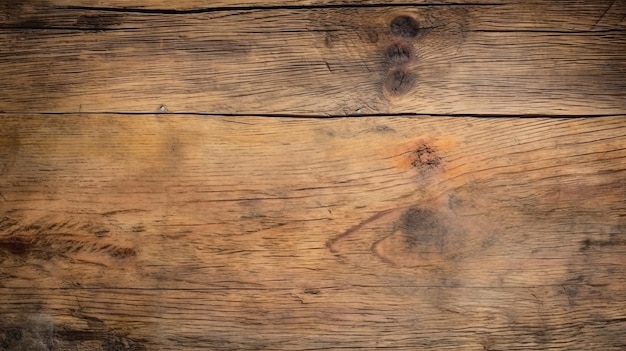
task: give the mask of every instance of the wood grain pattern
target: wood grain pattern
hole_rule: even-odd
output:
[[[0,350],[327,350],[384,348],[394,350],[623,350],[626,346],[626,175],[626,119],[622,116],[585,119],[497,119],[432,117],[412,118],[307,119],[239,117],[95,115],[3,115],[0,120],[0,338]]]
[[[521,11],[534,10],[538,16],[546,15],[537,9],[541,8],[556,11],[560,10],[561,14],[576,12],[595,18],[615,14],[623,13],[625,2],[621,0],[607,0],[587,1],[565,0],[556,2],[549,0],[511,0],[507,1],[497,0],[367,0],[213,0],[209,2],[201,0],[180,0],[175,2],[164,0],[135,0],[131,2],[127,0],[29,0],[27,1],[6,1],[7,6],[11,7],[42,8],[77,8],[81,7],[117,10],[131,10],[157,12],[162,11],[177,12],[185,12],[218,11],[232,9],[266,9],[279,8],[306,9],[324,7],[370,7],[393,6],[471,6],[494,5],[505,7],[510,6],[515,6]],[[518,22],[528,21],[537,24],[541,18],[519,17]]]
[[[218,9],[176,12],[171,8],[198,9],[199,1],[138,3],[130,10],[119,2],[81,1],[72,8],[65,1],[9,1],[0,7],[0,66],[4,74],[0,84],[0,112],[165,112],[182,113],[335,116],[411,113],[424,114],[540,115],[596,115],[623,114],[626,109],[626,38],[624,34],[626,6],[624,1],[513,2],[505,4],[469,4],[421,6],[319,7],[310,8],[224,9],[235,2],[214,2]],[[322,4],[346,4],[350,2],[308,2]]]

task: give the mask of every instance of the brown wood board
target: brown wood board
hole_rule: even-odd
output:
[[[504,4],[480,3],[433,4],[417,2],[392,7],[370,2],[368,6],[354,6],[356,2],[307,2],[295,7],[290,1],[268,3],[268,9],[255,2],[235,8],[232,1],[203,2],[193,1],[136,3],[93,1],[10,1],[0,5],[0,67],[4,75],[0,83],[0,111],[13,113],[32,112],[103,112],[142,113],[163,112],[247,115],[353,116],[383,114],[437,114],[585,116],[623,114],[626,107],[626,42],[624,34],[626,10],[625,1],[515,1]]]
[[[2,115],[0,118],[0,350],[327,350],[384,348],[394,350],[623,350],[626,345],[626,234],[625,197],[626,119],[622,116],[583,119],[410,117],[323,119],[149,115]]]

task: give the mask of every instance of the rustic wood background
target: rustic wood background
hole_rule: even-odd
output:
[[[0,350],[93,350],[116,351],[188,350],[626,350],[626,1],[468,0],[247,0],[0,0]]]

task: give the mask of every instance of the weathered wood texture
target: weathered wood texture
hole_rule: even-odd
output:
[[[561,16],[568,17],[572,13],[577,13],[577,21],[584,21],[584,15],[590,23],[600,22],[596,19],[609,20],[615,23],[625,20],[619,16],[623,14],[625,4],[623,0],[603,0],[591,1],[569,0],[552,1],[548,0],[511,0],[507,1],[497,0],[381,0],[244,0],[214,0],[210,1],[200,0],[181,0],[177,1],[159,0],[41,0],[14,1],[4,1],[7,8],[19,9],[20,14],[24,10],[58,8],[94,8],[125,11],[166,12],[170,13],[181,12],[206,12],[226,10],[230,9],[259,10],[282,8],[287,9],[296,9],[358,7],[413,6],[470,6],[493,5],[504,7],[515,6],[520,13],[515,22],[508,25],[516,25],[527,22],[531,22],[535,25],[544,20],[546,12],[559,12]],[[535,16],[524,16],[533,11]]]
[[[160,111],[220,114],[285,114],[315,116],[404,113],[439,114],[580,115],[622,114],[626,108],[626,1],[545,1],[425,6],[420,0],[413,6],[328,7],[358,2],[309,1],[301,4],[321,7],[289,7],[296,2],[282,0],[265,4],[282,8],[246,9],[260,2],[241,3],[239,9],[227,9],[239,2],[171,1],[132,1],[132,8],[126,1],[8,1],[0,4],[0,67],[4,75],[0,83],[0,112],[151,112]]]
[[[17,115],[0,118],[0,350],[344,350],[385,348],[391,350],[625,350],[626,344],[626,123],[624,116],[587,119],[507,119],[453,118],[268,119],[247,117],[147,116],[104,115],[48,116]]]

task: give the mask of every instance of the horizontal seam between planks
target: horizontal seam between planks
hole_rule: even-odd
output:
[[[63,115],[74,116],[114,115],[153,116],[193,116],[216,117],[250,117],[273,118],[325,119],[357,118],[386,117],[449,117],[472,118],[546,118],[559,118],[564,119],[587,118],[626,117],[626,111],[622,114],[583,114],[579,115],[563,114],[444,114],[422,113],[382,113],[366,114],[332,115],[328,114],[322,115],[316,115],[277,113],[260,114],[256,113],[212,113],[190,112],[112,112],[108,111],[90,112],[38,112],[28,111],[20,112],[12,111],[8,112],[4,111],[0,111],[0,115],[14,116],[17,115],[46,115],[59,116]]]
[[[601,34],[622,33],[626,32],[626,30],[622,29],[590,30],[548,30],[516,29],[496,29],[492,30],[464,30],[461,32],[470,33],[496,33],[545,34],[569,35],[576,34],[585,34],[594,35]],[[147,30],[151,28],[143,27],[106,28],[75,27],[61,26],[41,26],[14,25],[10,26],[0,26],[0,31],[36,30],[46,30],[90,32],[126,31]],[[282,33],[333,32],[339,30],[318,30],[313,29],[309,30],[279,31]],[[423,29],[430,29],[428,28],[420,28]]]
[[[67,290],[86,291],[92,290],[96,291],[101,290],[125,290],[148,291],[193,291],[204,292],[230,290],[241,291],[251,290],[280,291],[290,291],[298,288],[297,286],[277,287],[237,287],[217,286],[210,288],[185,287],[177,288],[130,287],[38,287],[35,291],[63,291]],[[382,288],[436,288],[459,289],[500,289],[504,290],[511,289],[520,289],[539,288],[569,286],[581,286],[602,287],[610,285],[607,284],[569,283],[564,283],[560,284],[546,284],[519,286],[518,285],[506,286],[495,286],[491,285],[479,286],[480,285],[460,286],[432,285],[356,285],[334,286],[315,287],[322,290],[345,290],[355,288],[369,288],[373,289]],[[34,289],[27,287],[0,287],[0,295],[2,295],[2,291],[11,290],[27,290],[31,291]]]

